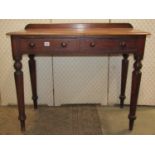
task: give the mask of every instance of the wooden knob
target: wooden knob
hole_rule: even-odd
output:
[[[123,48],[127,47],[126,46],[126,42],[125,41],[121,41],[123,42],[120,42],[120,46]]]
[[[30,48],[34,48],[35,47],[35,43],[31,42],[30,41],[29,46]]]
[[[95,47],[95,43],[93,42],[91,42],[90,45],[90,47]]]
[[[63,42],[62,41],[61,45],[63,48],[67,47],[67,43]]]

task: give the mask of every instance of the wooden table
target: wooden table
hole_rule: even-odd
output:
[[[139,90],[141,78],[141,70],[142,66],[141,62],[143,58],[146,37],[149,33],[133,29],[133,25],[126,23],[113,23],[109,24],[101,23],[93,23],[81,24],[31,24],[27,25],[23,31],[11,32],[6,34],[11,36],[12,50],[13,58],[15,62],[14,64],[15,72],[14,74],[17,94],[18,104],[19,118],[21,125],[21,130],[25,130],[25,122],[26,118],[25,111],[24,92],[24,88],[22,66],[22,56],[26,53],[29,57],[29,63],[30,75],[32,90],[34,106],[35,110],[37,107],[37,102],[38,96],[37,96],[36,73],[36,63],[34,59],[36,55],[45,56],[87,56],[122,55],[123,57],[122,63],[121,84],[120,103],[120,107],[123,108],[125,96],[126,81],[127,77],[128,67],[128,58],[129,54],[133,54],[135,61],[133,66],[134,68],[132,75],[132,81],[131,96],[129,117],[129,130],[133,130],[134,121],[136,118],[136,109]]]

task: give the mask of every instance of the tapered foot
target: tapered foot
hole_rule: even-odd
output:
[[[38,97],[32,97],[32,98],[34,105],[34,109],[38,109],[38,105],[37,101]]]
[[[120,108],[124,108],[124,101],[126,97],[125,96],[121,96],[121,94],[119,98],[120,98]]]
[[[24,120],[20,120],[21,130],[23,133],[26,129],[25,128],[25,121]]]
[[[132,131],[133,130],[134,122],[136,118],[135,116],[131,116],[129,115],[128,119],[129,117],[129,130]]]

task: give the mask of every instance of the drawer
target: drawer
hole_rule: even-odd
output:
[[[49,50],[53,50],[54,48],[53,44],[54,44],[52,40],[50,39],[31,39],[27,38],[29,39],[21,39],[20,42],[20,49],[23,51],[34,51]]]
[[[132,39],[81,39],[80,42],[80,51],[93,51],[110,50],[116,50],[114,51],[121,50],[131,50],[136,48],[136,41]]]
[[[29,51],[31,53],[35,52],[40,53],[44,53],[42,52],[46,53],[46,51],[51,51],[51,54],[54,53],[56,54],[56,52],[68,52],[72,51],[79,50],[78,47],[79,49],[79,43],[78,39],[66,38],[58,39],[54,38],[46,39],[34,39],[29,38],[25,39],[21,39],[20,42],[20,49],[23,51]]]

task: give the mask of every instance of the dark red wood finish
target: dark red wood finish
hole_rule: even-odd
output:
[[[137,49],[137,45],[136,43],[139,37],[140,38],[143,36],[133,36],[135,37],[128,36],[114,37],[105,36],[101,37],[96,37],[92,36],[88,37],[79,37],[75,36],[69,37],[59,37],[39,36],[21,36],[19,37],[15,37],[18,41],[18,45],[20,49],[21,54],[30,54],[35,55],[35,54],[39,55],[60,56],[88,56],[92,56],[96,55],[100,56],[116,54],[120,54],[125,53],[123,54],[131,53],[135,52]],[[45,43],[49,42],[50,46],[44,46],[44,42]]]
[[[127,79],[128,65],[129,64],[128,57],[130,55],[126,54],[123,54],[122,66],[121,77],[121,88],[120,103],[120,108],[123,108],[124,106],[124,101],[126,97],[125,95],[126,83]]]
[[[16,87],[17,97],[18,105],[19,117],[18,117],[21,123],[21,130],[24,131],[25,129],[25,121],[26,117],[25,112],[24,94],[24,88],[23,73],[21,69],[22,69],[21,56],[15,56],[14,59],[15,63],[14,64],[15,72],[14,74]]]
[[[37,97],[36,74],[36,66],[34,58],[36,55],[51,56],[93,56],[116,55],[123,55],[124,58],[122,62],[122,76],[120,101],[120,106],[123,107],[124,103],[125,95],[125,91],[127,75],[128,67],[128,61],[127,59],[129,54],[133,54],[135,59],[133,75],[132,76],[132,84],[131,97],[129,119],[129,129],[132,130],[135,118],[137,102],[139,90],[140,85],[141,75],[140,69],[142,68],[141,62],[143,58],[146,35],[127,35],[91,36],[57,36],[51,35],[53,36],[47,35],[11,35],[13,58],[15,62],[14,66],[15,70],[15,78],[17,94],[19,115],[19,119],[21,123],[21,129],[24,130],[25,128],[25,121],[26,117],[25,112],[24,93],[23,78],[22,65],[21,61],[23,54],[28,54],[30,59],[29,63],[31,82],[34,106],[34,108],[37,108]],[[25,27],[26,30],[29,30],[43,28],[49,29],[56,28],[85,28],[83,29],[92,28],[133,28],[131,24],[103,24],[98,24],[30,24]]]
[[[26,31],[27,30],[32,29],[39,29],[43,28],[47,29],[56,28],[66,28],[77,29],[84,28],[82,29],[95,28],[133,28],[133,26],[129,23],[109,23],[111,24],[107,23],[68,23],[64,24],[66,23],[63,23],[59,24],[29,24],[25,26]]]
[[[143,58],[145,45],[145,36],[144,38],[138,39],[137,44],[137,53],[134,54],[134,60],[135,58],[134,66],[133,64],[134,69],[132,73],[132,81],[131,94],[130,107],[130,111],[129,116],[128,116],[130,121],[129,124],[129,130],[132,130],[133,129],[134,121],[136,118],[136,113],[137,103],[139,91],[141,79],[142,74],[141,72],[142,64],[141,62]]]
[[[34,104],[34,108],[37,109],[37,101],[38,97],[37,94],[37,86],[36,71],[36,62],[34,58],[36,56],[32,55],[29,55],[29,63],[30,77],[31,81],[32,93],[32,99]]]

